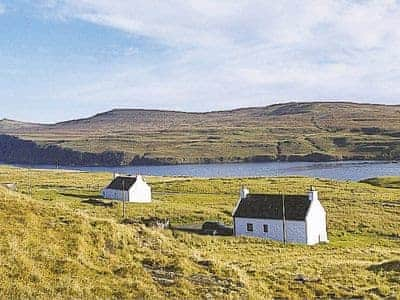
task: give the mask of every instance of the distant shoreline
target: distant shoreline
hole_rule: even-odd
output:
[[[325,164],[323,163],[338,164],[352,164],[350,163],[359,164],[400,164],[400,161],[395,160],[359,159],[348,159],[344,160],[325,160],[321,161],[301,160],[297,160],[289,161],[285,160],[257,161],[210,161],[194,163],[193,162],[181,163],[174,163],[156,164],[158,163],[120,165],[58,165],[49,163],[37,164],[16,163],[0,161],[0,166],[2,165],[33,169],[44,170],[41,166],[45,167],[49,167],[48,170],[60,170],[81,171],[77,168],[119,168],[142,167],[168,167],[190,166],[211,165],[228,165],[267,164],[269,163],[274,164],[306,163]]]

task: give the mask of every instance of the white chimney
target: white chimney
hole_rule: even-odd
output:
[[[245,199],[249,193],[249,190],[246,188],[242,186],[241,190],[240,191],[240,197],[241,199]]]
[[[310,187],[309,196],[309,200],[312,201],[317,200],[318,202],[318,191],[314,188],[316,187],[312,186]]]

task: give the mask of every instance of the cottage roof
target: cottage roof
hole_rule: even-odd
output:
[[[128,191],[135,183],[137,179],[137,177],[127,176],[117,176],[106,188],[106,189],[123,190]]]
[[[234,217],[252,218],[269,219],[283,219],[283,204],[282,206],[283,199],[282,195],[264,194],[248,194],[245,198],[241,199],[234,213]],[[307,195],[285,195],[285,219],[299,221],[305,220],[309,208],[311,203]]]

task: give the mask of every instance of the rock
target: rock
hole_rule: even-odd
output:
[[[303,283],[310,282],[318,283],[322,281],[320,278],[309,278],[302,274],[297,274],[294,279],[296,281],[305,284]]]

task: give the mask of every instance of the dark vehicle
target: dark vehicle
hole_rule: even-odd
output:
[[[224,224],[217,221],[208,221],[202,224],[201,232],[202,234],[213,235],[220,235],[229,236],[233,235],[233,229],[230,227],[224,225]]]

